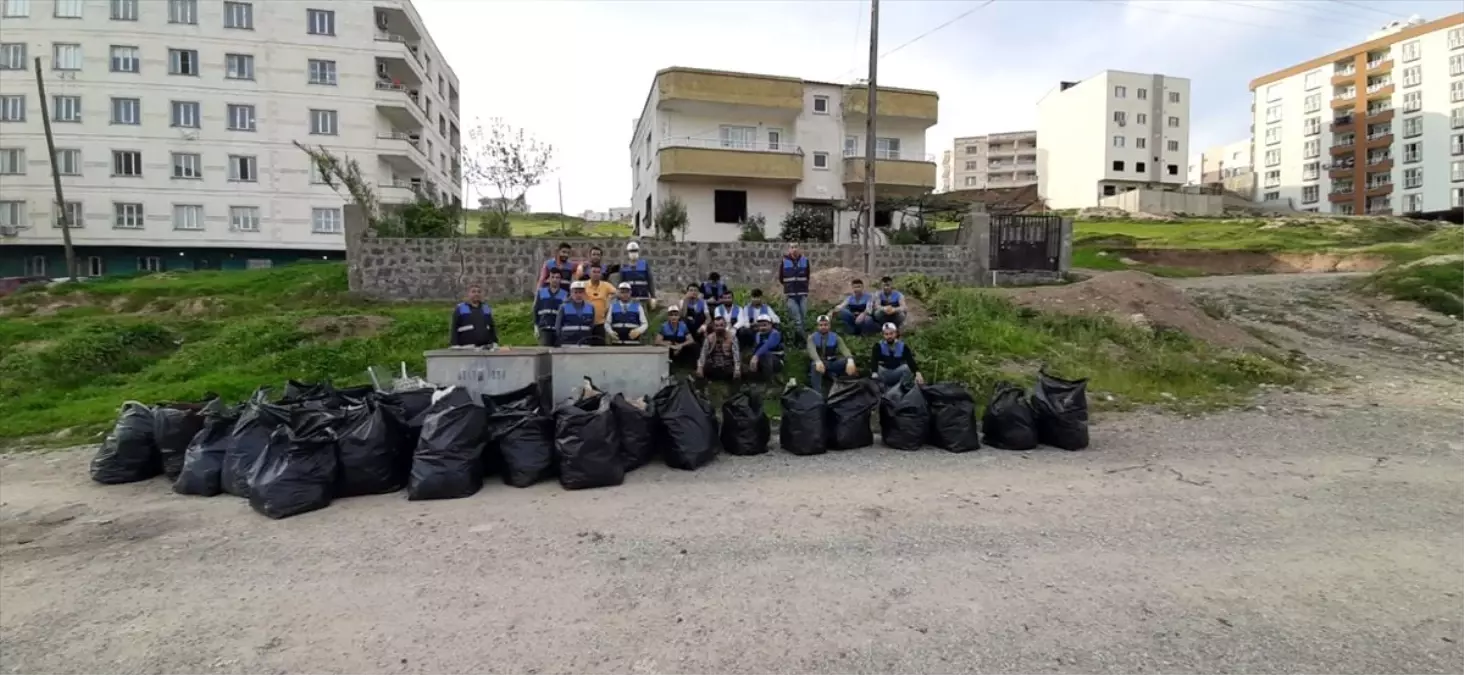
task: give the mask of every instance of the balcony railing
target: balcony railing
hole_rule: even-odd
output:
[[[1328,194],[1335,196],[1349,195],[1353,193],[1352,187],[1348,187],[1341,189],[1334,189]]]
[[[1391,160],[1392,159],[1390,155],[1382,155],[1378,156],[1367,157],[1367,165],[1377,165]]]
[[[1392,61],[1391,56],[1386,56],[1374,60],[1368,61],[1365,67],[1370,70],[1378,68]]]
[[[1339,139],[1330,146],[1334,149],[1350,147],[1354,145],[1354,140],[1350,138],[1346,139]]]
[[[936,157],[932,154],[926,154],[922,160],[919,155],[910,155],[896,151],[894,152],[876,150],[876,159],[882,160],[909,161],[917,161],[934,162]],[[865,153],[864,149],[851,150],[846,148],[843,155],[845,159],[858,158],[863,157]],[[988,167],[991,168],[1001,168],[999,167]]]
[[[792,154],[802,154],[801,149],[789,140],[780,139],[775,142],[770,142],[764,139],[749,141],[740,139],[725,139],[717,137],[669,137],[660,139],[659,148],[670,148],[674,147],[689,148],[697,148],[759,152],[768,152]]]
[[[1393,84],[1390,80],[1369,84],[1366,91],[1370,94],[1377,92]]]
[[[1333,77],[1343,77],[1355,75],[1356,71],[1356,68],[1351,66],[1343,69],[1334,70]]]
[[[408,88],[404,85],[397,83],[391,82],[377,81],[374,86],[378,90],[396,91],[407,92]]]
[[[1356,91],[1355,90],[1350,90],[1340,93],[1334,94],[1333,100],[1350,100],[1356,98]]]

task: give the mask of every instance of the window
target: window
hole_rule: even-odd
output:
[[[255,106],[247,104],[228,104],[227,108],[228,124],[228,130],[249,131],[256,131],[256,125]]]
[[[84,1],[82,0],[55,0],[55,5],[54,16],[58,18],[82,18]]]
[[[231,181],[250,182],[254,182],[258,180],[256,159],[254,156],[234,155],[229,156],[229,178]]]
[[[1168,175],[1174,176],[1179,175],[1179,166],[1176,164],[1167,164],[1167,171]]]
[[[23,175],[25,172],[25,152],[23,148],[0,148],[0,175]]]
[[[1464,55],[1451,55],[1449,61],[1449,71],[1451,76],[1455,76],[1464,75]]]
[[[1413,163],[1421,161],[1421,143],[1416,142],[1412,143],[1408,143],[1403,146],[1403,159],[1404,163]]]
[[[198,50],[169,49],[169,73],[173,75],[180,75],[195,76],[199,75]]]
[[[27,52],[25,43],[0,43],[0,70],[26,70],[28,66],[26,56]]]
[[[1320,87],[1320,80],[1322,74],[1320,70],[1316,70],[1308,73],[1304,77],[1304,88],[1307,90],[1312,90]],[[1310,100],[1310,95],[1307,100]]]
[[[260,211],[258,207],[248,206],[231,206],[229,210],[229,227],[231,231],[248,232],[258,232],[260,223]]]
[[[172,101],[171,106],[171,126],[186,128],[199,128],[200,120],[199,103],[193,102]]]
[[[1455,103],[1460,102],[1464,102],[1464,80],[1450,82],[1450,101]]]
[[[1319,186],[1315,185],[1308,185],[1302,187],[1302,203],[1316,203],[1319,199]]]
[[[1451,188],[1451,208],[1455,208],[1464,207],[1464,188]]]
[[[53,99],[52,121],[56,122],[75,123],[81,122],[81,96],[67,95],[55,95]]]
[[[197,0],[169,0],[169,23],[182,24],[197,24],[198,10]]]
[[[138,0],[111,0],[111,20],[136,21],[138,18]]]
[[[1280,197],[1280,191],[1270,191],[1263,194],[1262,201],[1279,201]]]
[[[1401,45],[1401,60],[1405,62],[1410,62],[1420,58],[1420,40],[1412,40]]]
[[[1421,102],[1421,91],[1413,91],[1403,93],[1403,113],[1420,111],[1422,107]]]
[[[128,125],[140,125],[140,99],[134,98],[111,98],[111,124]]]
[[[1120,148],[1125,147],[1125,136],[1118,135],[1113,137],[1112,145],[1116,148]]]
[[[334,12],[329,10],[307,9],[307,34],[334,36],[335,32]]]
[[[112,151],[112,175],[120,177],[140,177],[142,173],[142,164],[140,151],[125,150],[127,151]]]
[[[846,135],[844,142],[844,153],[845,157],[853,157],[859,155],[859,148],[858,137],[854,135]]]
[[[1464,134],[1453,134],[1451,136],[1450,155],[1459,155],[1464,154]]]
[[[1135,148],[1140,149],[1145,149],[1147,140],[1144,136],[1139,136],[1135,138]]]
[[[26,105],[24,95],[0,95],[0,122],[24,122]]]
[[[1422,134],[1422,116],[1403,118],[1403,130],[1402,135],[1406,138],[1418,136]]]
[[[896,138],[880,138],[876,137],[876,150],[875,154],[877,159],[898,160],[901,158],[901,148],[900,139]]]
[[[25,202],[13,201],[0,201],[0,226],[19,227],[24,224]]]
[[[203,205],[173,205],[173,225],[175,230],[204,230]]]
[[[980,152],[979,146],[965,146],[965,154],[979,154]],[[847,138],[853,138],[852,136]]]
[[[114,203],[114,228],[121,229],[144,229],[144,212],[142,203],[120,203]]]
[[[1166,150],[1170,152],[1179,152],[1179,144],[1177,140],[1169,140],[1166,144]]]
[[[343,232],[343,220],[341,208],[312,208],[312,232],[319,234],[336,234]],[[746,193],[738,191],[743,197],[743,212],[737,222],[742,222],[746,216]],[[715,193],[718,198],[723,193],[732,191],[717,190]],[[722,213],[719,208],[718,214]],[[720,220],[716,222],[726,222]]]
[[[813,98],[813,112],[816,114],[829,114],[829,96],[815,95]]]
[[[1122,86],[1114,86],[1114,94],[1115,98],[1126,98],[1126,87]]]
[[[1275,122],[1281,119],[1282,106],[1278,104],[1266,107],[1265,116],[1267,122]],[[1171,121],[1171,126],[1177,126],[1177,123]],[[1171,120],[1176,120],[1177,118],[1170,117]]]
[[[1304,120],[1304,135],[1310,136],[1319,134],[1321,130],[1320,117],[1311,117]]]
[[[1267,170],[1264,175],[1264,187],[1270,188],[1273,187],[1278,187],[1280,184],[1280,170]]]
[[[973,171],[977,170],[978,166],[978,162],[974,161],[966,161],[965,164],[965,171]]]
[[[1319,111],[1321,107],[1321,93],[1311,94],[1306,96],[1304,102],[1304,112],[1310,113]]]
[[[1464,161],[1451,161],[1450,180],[1453,181],[1464,181]]]
[[[331,110],[319,110],[311,109],[310,116],[311,134],[322,135],[336,135],[338,132],[337,119],[337,111]],[[723,147],[729,147],[724,140]],[[756,128],[752,128],[754,132]]]
[[[1146,170],[1146,166],[1145,162],[1135,162],[1135,169],[1136,173],[1144,173]]]
[[[1136,113],[1136,124],[1141,125],[1147,125],[1147,114],[1143,113]]]
[[[816,169],[820,169],[824,170],[828,169],[828,153],[824,152],[813,152],[813,167]]]
[[[1320,162],[1310,162],[1303,165],[1303,180],[1315,180],[1319,179]]]
[[[309,83],[312,84],[333,85],[337,85],[337,76],[336,61],[330,60],[310,59],[308,63]]]
[[[1447,44],[1449,49],[1455,49],[1464,47],[1464,27],[1454,28],[1449,30],[1447,36]]]
[[[1412,193],[1403,195],[1403,213],[1413,213],[1421,211],[1423,207],[1423,202],[1422,195],[1417,193]]]
[[[1423,172],[1422,168],[1409,168],[1404,170],[1404,189],[1421,187]]]
[[[131,73],[140,73],[140,59],[139,48],[134,46],[119,46],[115,45],[110,47],[110,72]]]
[[[70,229],[77,229],[83,227],[85,220],[82,202],[76,201],[67,201],[64,208],[58,208],[53,201],[53,227],[59,228],[62,227],[63,217],[67,227]]]
[[[1120,126],[1126,126],[1126,113],[1123,111],[1115,111],[1113,114],[1113,121]]]
[[[199,179],[203,177],[202,173],[201,156],[196,153],[172,153],[171,159],[172,167],[172,179]]]
[[[0,0],[0,16],[9,17],[25,17],[29,16],[29,0]]]
[[[1265,166],[1278,166],[1281,162],[1281,154],[1279,149],[1270,149],[1265,152]]]
[[[1168,119],[1168,127],[1173,128],[1178,128],[1180,125],[1180,118],[1175,116],[1170,116]]]
[[[1303,158],[1314,158],[1319,156],[1320,146],[1320,139],[1312,139],[1304,142],[1303,151]]]
[[[1403,69],[1402,74],[1402,81],[1404,87],[1418,86],[1421,82],[1421,66],[1413,66]]]
[[[73,43],[53,43],[53,69],[57,71],[77,71],[81,69],[83,63],[81,45]]]
[[[62,175],[78,176],[82,174],[81,154],[79,149],[57,149],[55,155],[55,160],[58,172]]]
[[[1121,160],[1116,160],[1112,162],[1112,170],[1116,172],[1124,171],[1125,167],[1125,162]]]
[[[252,4],[248,2],[226,1],[224,5],[224,28],[241,29],[249,30],[253,29]]]
[[[1280,127],[1271,127],[1266,129],[1265,134],[1265,142],[1267,145],[1271,145],[1279,143],[1281,138],[1281,131]]]
[[[1147,100],[1147,89],[1143,88],[1138,88],[1136,91],[1136,98],[1140,100]]]
[[[226,79],[254,80],[254,56],[245,54],[226,54]]]
[[[104,260],[99,256],[89,256],[86,260],[85,270],[84,275],[91,277],[101,277],[104,273]]]
[[[161,258],[157,256],[139,256],[137,259],[137,270],[141,272],[157,272],[162,271]]]
[[[968,187],[977,185],[977,177],[973,176],[968,176],[964,178],[964,185]]]

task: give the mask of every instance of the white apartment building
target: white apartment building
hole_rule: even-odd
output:
[[[1050,209],[1094,207],[1100,198],[1136,188],[1175,189],[1185,184],[1189,152],[1190,110],[1190,81],[1186,78],[1108,70],[1080,82],[1063,82],[1038,102],[1037,157],[1038,191]]]
[[[1429,22],[1418,20],[1391,23],[1359,44],[1256,79],[1250,85],[1253,94],[1255,165],[1260,199],[1289,199],[1297,209],[1327,213],[1433,213],[1464,206],[1464,12]]]
[[[952,149],[943,154],[946,190],[958,190],[1023,187],[1037,183],[1037,131],[1018,131],[980,136],[954,138]]]
[[[733,241],[741,234],[740,223],[759,215],[765,219],[767,236],[777,237],[782,219],[796,208],[824,209],[836,219],[836,240],[843,241],[848,235],[838,203],[863,196],[868,88],[801,80],[797,78],[670,67],[657,73],[629,146],[633,180],[632,221],[639,233],[650,235],[658,206],[674,196],[684,204],[690,217],[685,239],[697,241]],[[935,186],[936,172],[933,157],[926,154],[925,132],[938,121],[938,96],[935,92],[879,87],[877,104],[875,174],[877,195],[908,195],[930,192]]]
[[[1192,185],[1208,185],[1219,184],[1225,189],[1251,199],[1256,197],[1254,189],[1255,180],[1252,170],[1252,139],[1248,138],[1234,142],[1210,147],[1192,157],[1188,169],[1188,183]]]
[[[344,198],[321,181],[316,167],[294,143],[325,147],[338,157],[356,160],[385,203],[411,201],[418,192],[444,203],[461,202],[459,83],[409,0],[267,2],[236,0],[0,0],[0,275],[62,275],[65,271],[34,59],[41,61],[64,196],[82,274],[96,275],[143,270],[258,267],[305,258],[341,257]]]

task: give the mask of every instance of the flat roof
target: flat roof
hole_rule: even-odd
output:
[[[1305,62],[1255,78],[1248,86],[1252,92],[1259,87],[1279,81],[1360,53],[1387,46],[1396,42],[1439,30],[1464,25],[1464,11],[1415,26],[1405,28],[1395,33],[1357,44]]]

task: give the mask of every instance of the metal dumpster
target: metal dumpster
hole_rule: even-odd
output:
[[[582,384],[585,377],[590,377],[598,389],[612,394],[621,393],[630,398],[653,395],[661,387],[663,379],[670,373],[666,347],[614,345],[608,346],[555,348],[550,350],[549,359],[552,384],[553,399],[556,403],[572,395],[574,389]]]
[[[540,347],[508,347],[495,350],[463,349],[441,349],[424,352],[428,382],[441,386],[461,386],[478,395],[491,395],[509,392],[537,383],[546,395],[550,390],[549,349]]]

